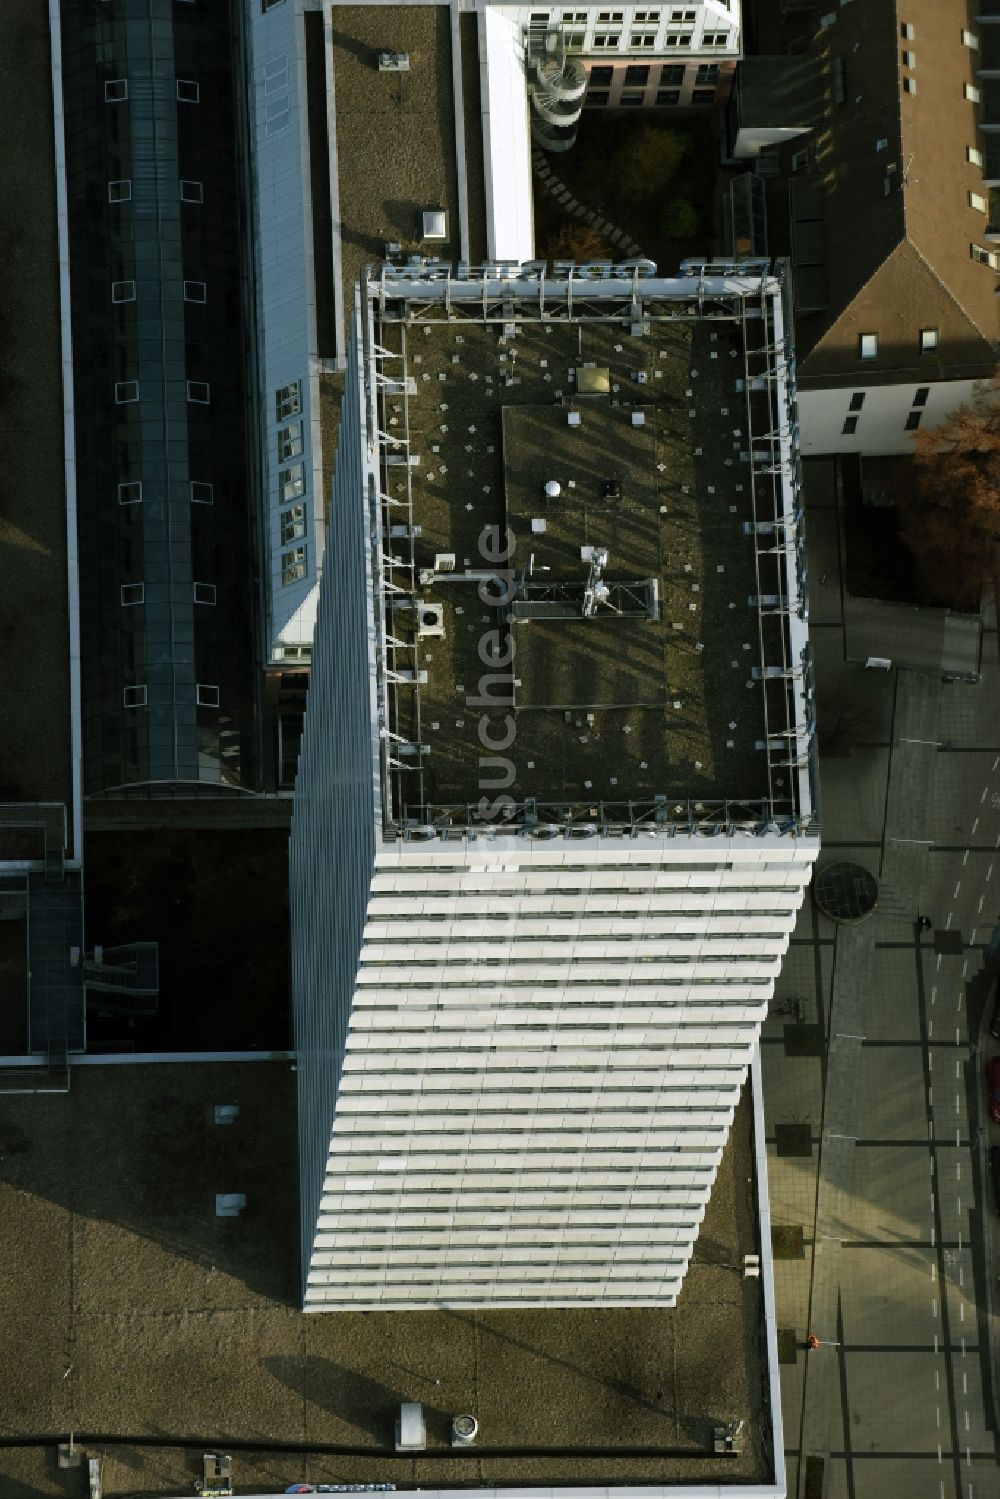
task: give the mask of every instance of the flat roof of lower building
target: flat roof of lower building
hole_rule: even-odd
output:
[[[0,1192],[0,1308],[11,1345],[32,1353],[0,1368],[0,1408],[4,1436],[51,1445],[52,1433],[75,1431],[88,1452],[104,1455],[104,1494],[189,1492],[204,1450],[232,1451],[238,1491],[299,1481],[390,1484],[428,1489],[495,1485],[764,1484],[773,1480],[762,1280],[742,1277],[743,1255],[759,1252],[751,1099],[743,1095],[678,1305],[670,1310],[343,1313],[303,1314],[298,1309],[294,1077],[288,1063],[194,1063],[74,1067],[70,1094],[54,1099],[0,1097],[4,1169]],[[427,1427],[427,1452],[397,1457],[393,1443],[394,1419],[403,1400],[422,1403]],[[473,1451],[450,1448],[450,1419],[468,1411],[480,1422]],[[740,1454],[715,1456],[714,1429],[736,1419],[745,1421]],[[0,1449],[0,1487],[25,1473],[23,1449]],[[216,1217],[216,1193],[245,1193],[246,1209],[236,1218]],[[62,1493],[55,1470],[38,1476],[38,1493]],[[216,1105],[237,1105],[235,1123],[215,1123]]]

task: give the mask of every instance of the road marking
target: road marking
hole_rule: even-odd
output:
[[[931,1272],[932,1284],[936,1282],[936,1269],[937,1271],[936,1263],[932,1262],[931,1265]]]
[[[941,1419],[940,1406],[936,1406],[936,1423],[939,1429],[941,1424]]]
[[[971,1450],[969,1444],[966,1447],[966,1456],[967,1466],[971,1467]],[[970,1483],[969,1491],[971,1496],[972,1491]]]
[[[971,831],[973,836],[974,836],[978,828],[980,820],[978,816],[974,820]]]
[[[928,1037],[931,1038],[933,1031],[933,1021],[929,1019],[928,1024]]]
[[[967,1378],[967,1373],[963,1371],[962,1376],[962,1390],[963,1396],[968,1395]]]
[[[938,1459],[940,1465],[943,1461],[942,1456],[942,1448],[940,1443],[938,1443],[937,1446]]]
[[[966,1341],[964,1336],[962,1336],[961,1341],[961,1354],[962,1358],[966,1358]],[[963,1374],[963,1378],[965,1377]]]
[[[964,1417],[964,1423],[966,1432],[970,1431],[970,1424],[969,1415],[967,1410],[963,1411]]]
[[[956,1127],[956,1148],[960,1148],[960,1131],[958,1127]]]
[[[953,917],[953,912],[949,911],[946,923],[946,929],[950,929],[952,923]]]
[[[995,772],[1000,764],[1000,755],[995,760],[991,769]]]
[[[960,1321],[964,1322],[965,1308],[964,1303],[960,1303],[959,1308],[960,1317]]]
[[[959,895],[961,888],[961,879],[956,883],[953,895],[953,899],[957,899]]]
[[[964,1289],[964,1268],[960,1263],[958,1273],[959,1286]]]
[[[935,1386],[936,1390],[940,1391],[940,1372],[937,1370],[935,1370]]]
[[[969,850],[970,849],[966,848],[963,859],[962,864],[963,868],[967,865],[969,857]]]
[[[963,967],[962,974],[963,978],[967,976],[968,966],[968,960],[966,959],[963,963]]]
[[[992,862],[991,862],[987,869],[985,878],[987,882],[989,881],[992,876],[994,866]]]
[[[987,797],[988,791],[988,787],[984,787],[981,798],[981,805],[985,802]]]
[[[938,986],[934,985],[931,991],[931,1002],[932,1004],[936,1001],[937,987]]]
[[[940,971],[942,960],[942,955],[938,954],[937,958],[936,967],[936,971]]]
[[[983,893],[980,897],[977,909],[977,914],[981,914],[982,912],[985,896]]]
[[[936,1297],[932,1299],[932,1316],[936,1321],[938,1314],[938,1302]]]
[[[959,1079],[961,1075],[961,1068],[962,1064],[960,1059],[957,1059],[955,1065],[955,1075],[956,1079]]]
[[[957,1180],[961,1181],[961,1162],[957,1160],[956,1165],[956,1176]]]

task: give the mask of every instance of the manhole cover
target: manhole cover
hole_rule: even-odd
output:
[[[804,1260],[804,1233],[801,1225],[772,1226],[772,1255],[775,1260]]]
[[[786,1123],[776,1125],[775,1130],[776,1153],[780,1157],[812,1157],[812,1132],[810,1123]]]
[[[813,885],[814,898],[819,909],[829,918],[840,923],[862,922],[875,909],[878,894],[877,883],[873,875],[861,865],[844,862],[828,864],[817,872]]]
[[[817,1024],[786,1024],[784,1028],[784,1054],[789,1057],[818,1057],[823,1055],[823,1034],[821,1026]]]

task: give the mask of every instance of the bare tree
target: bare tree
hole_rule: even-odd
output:
[[[609,246],[599,233],[590,226],[580,222],[566,221],[553,233],[548,243],[549,262],[557,260],[572,260],[579,263],[609,257]]]
[[[995,574],[1000,563],[1000,375],[976,387],[968,404],[957,408],[937,426],[916,431],[911,491],[900,503],[900,533],[914,556],[920,593],[931,601],[962,606],[977,605],[984,581]]]

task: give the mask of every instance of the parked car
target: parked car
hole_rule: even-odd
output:
[[[1000,1123],[1000,1054],[988,1059],[986,1063],[986,1082],[990,1115],[991,1119],[995,1122]]]
[[[1000,1146],[994,1145],[989,1149],[989,1161],[994,1195],[995,1209],[1000,1215]]]

